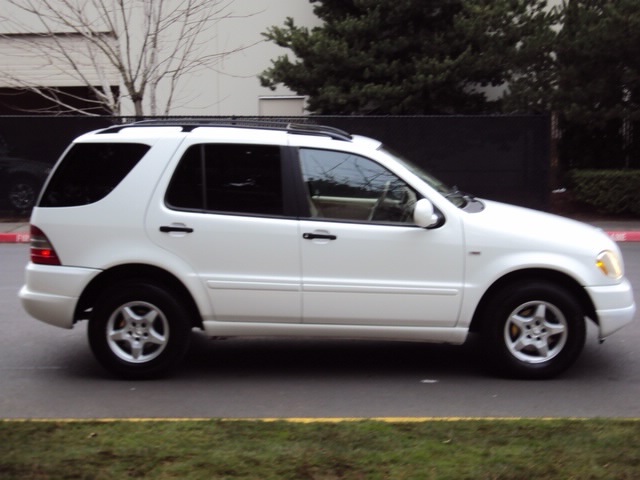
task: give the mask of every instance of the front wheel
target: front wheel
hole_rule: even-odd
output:
[[[182,359],[188,348],[191,328],[185,310],[179,301],[163,288],[153,284],[127,282],[104,293],[97,303],[89,321],[88,332],[90,346],[98,362],[109,371],[119,376],[132,379],[153,378],[165,374]]]
[[[505,288],[492,297],[484,310],[483,327],[483,341],[485,350],[495,370],[509,376],[532,379],[550,378],[557,375],[573,364],[578,357],[585,343],[586,329],[584,315],[580,304],[570,292],[559,285],[537,282],[520,282]]]

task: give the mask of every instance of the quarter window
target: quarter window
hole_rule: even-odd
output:
[[[45,190],[39,205],[43,207],[62,207],[86,205],[99,201],[110,193],[127,175],[141,159],[150,148],[148,145],[127,143],[80,143],[72,146],[56,168],[54,173]]]
[[[171,208],[198,211],[250,214],[283,215],[283,200],[281,175],[280,148],[276,146],[229,144],[198,144],[188,148],[179,163],[170,184],[166,197],[166,202]]]

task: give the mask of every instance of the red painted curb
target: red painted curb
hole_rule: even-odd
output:
[[[610,236],[611,239],[617,242],[640,242],[640,231],[609,231],[605,232]],[[0,243],[30,243],[30,234],[27,232],[19,232],[17,233],[0,233]]]
[[[610,231],[606,232],[614,241],[619,242],[640,242],[640,231]]]
[[[29,243],[30,239],[30,234],[27,232],[20,232],[18,233],[0,233],[0,243]]]

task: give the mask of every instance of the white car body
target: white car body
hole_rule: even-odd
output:
[[[377,338],[459,344],[465,341],[483,299],[498,285],[533,274],[555,279],[582,290],[586,316],[597,323],[602,339],[632,321],[636,309],[630,284],[623,275],[607,276],[597,264],[598,255],[607,250],[622,263],[619,248],[605,233],[591,226],[542,212],[477,199],[482,211],[466,212],[383,149],[377,141],[356,136],[345,142],[321,135],[292,134],[279,130],[203,126],[186,131],[178,126],[150,126],[89,133],[76,139],[74,144],[140,142],[152,148],[111,192],[97,202],[82,205],[34,208],[31,223],[46,234],[60,260],[60,265],[27,264],[26,282],[19,295],[26,310],[38,320],[69,329],[79,320],[91,316],[79,310],[79,301],[93,283],[107,273],[142,266],[178,279],[190,296],[200,318],[193,324],[212,336],[270,335]],[[366,157],[397,176],[432,205],[439,222],[424,228],[411,223],[357,222],[299,216],[265,216],[179,210],[167,205],[166,196],[174,170],[190,147],[208,143],[279,146],[295,153],[299,148],[337,151]]]

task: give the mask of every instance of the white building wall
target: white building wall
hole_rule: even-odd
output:
[[[318,25],[319,21],[313,13],[311,4],[306,0],[234,0],[231,9],[238,17],[226,19],[217,24],[216,28],[213,51],[231,51],[244,45],[248,48],[223,58],[217,71],[204,71],[192,76],[184,83],[172,113],[176,115],[258,115],[260,111],[260,97],[269,96],[292,96],[294,92],[281,86],[275,91],[260,86],[258,75],[271,65],[271,60],[290,51],[265,40],[261,33],[273,26],[282,26],[287,16],[293,17],[298,25],[309,26]],[[292,110],[285,114],[294,114]],[[263,113],[270,114],[268,110]]]
[[[265,103],[264,97],[283,97],[284,102],[279,102],[276,111],[291,115],[299,110],[303,100],[299,98],[292,101],[293,92],[283,87],[273,91],[260,86],[258,75],[269,66],[272,59],[289,52],[266,40],[261,34],[272,26],[282,26],[287,16],[293,17],[298,25],[311,26],[320,24],[312,9],[312,5],[307,0],[232,0],[224,13],[230,16],[216,23],[207,38],[206,52],[214,53],[239,51],[225,56],[215,67],[186,75],[182,78],[175,93],[170,115],[246,115],[271,114],[269,106],[277,103]],[[63,66],[53,64],[51,58],[30,54],[21,47],[21,34],[43,31],[37,19],[17,14],[5,0],[0,0],[0,35],[8,34],[12,36],[0,37],[0,61],[3,69],[42,86],[84,86],[83,82]],[[161,85],[158,94],[158,104],[162,106],[169,93]],[[115,84],[117,76],[109,65],[101,79],[110,78]],[[70,37],[63,40],[76,50],[81,39]],[[134,114],[131,102],[124,102],[122,115]],[[86,70],[90,81],[100,84],[98,75],[90,72],[90,64]],[[5,82],[0,81],[0,87],[10,86]],[[94,56],[93,61],[100,61]]]
[[[0,37],[0,56],[2,64],[3,75],[0,79],[0,87],[15,88],[15,83],[9,78],[17,78],[35,85],[51,87],[62,87],[92,85],[117,84],[118,76],[108,65],[102,53],[97,48],[89,48],[82,38],[78,36],[62,36],[55,39],[55,43],[64,50],[78,67],[78,71],[71,69],[65,64],[55,62],[56,55],[46,55],[41,52],[51,48],[53,40],[49,38],[18,34],[6,37]]]

